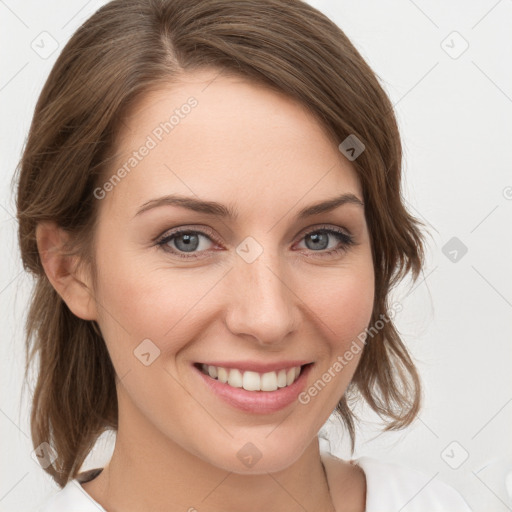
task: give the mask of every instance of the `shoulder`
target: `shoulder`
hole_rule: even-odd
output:
[[[70,481],[61,489],[46,499],[36,510],[36,512],[106,512],[103,507],[91,498],[81,486],[81,482],[87,481],[82,475],[78,478]],[[90,476],[91,471],[84,474]]]
[[[352,462],[361,468],[365,474],[367,487],[366,496],[366,512],[384,512],[400,510],[407,512],[471,512],[469,506],[458,492],[447,484],[437,479],[437,474],[429,475],[407,466],[383,461],[368,457],[362,457]]]

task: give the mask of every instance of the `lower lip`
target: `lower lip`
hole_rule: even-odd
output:
[[[276,412],[285,408],[297,400],[298,395],[302,392],[305,387],[308,375],[311,368],[312,364],[308,364],[302,368],[300,375],[294,383],[288,386],[270,392],[266,391],[248,391],[242,388],[235,388],[230,386],[226,383],[222,383],[208,376],[195,366],[191,366],[199,375],[210,390],[231,406],[246,412],[261,414],[266,414]]]

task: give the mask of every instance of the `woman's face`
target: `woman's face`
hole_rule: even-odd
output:
[[[187,74],[180,83],[146,95],[125,121],[116,156],[105,183],[95,191],[100,206],[96,240],[96,315],[118,377],[119,433],[147,436],[145,442],[156,442],[165,454],[165,443],[228,471],[251,473],[282,470],[296,460],[310,444],[339,401],[351,379],[361,354],[350,347],[370,321],[374,295],[374,276],[369,235],[365,219],[361,187],[355,171],[315,119],[301,105],[288,98],[240,78],[204,71]],[[310,207],[342,196],[335,208]],[[343,356],[352,349],[352,359]]]

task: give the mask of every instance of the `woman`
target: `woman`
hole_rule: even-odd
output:
[[[387,423],[387,429],[400,429],[414,421],[420,406],[420,381],[413,363],[392,322],[400,304],[389,304],[388,291],[408,272],[417,278],[424,257],[419,224],[406,210],[400,196],[401,145],[391,104],[367,64],[337,26],[305,2],[286,0],[116,0],[104,6],[77,31],[61,53],[40,96],[20,167],[18,194],[19,239],[25,267],[37,277],[28,322],[27,345],[39,359],[39,375],[33,401],[32,436],[44,468],[62,488],[41,510],[326,511],[469,510],[460,494],[436,479],[425,486],[424,474],[368,458],[346,461],[319,451],[318,432],[333,411],[341,418],[354,446],[355,428],[351,399],[361,396]],[[109,429],[116,431],[115,451],[108,466],[80,474],[81,465],[101,433]]]

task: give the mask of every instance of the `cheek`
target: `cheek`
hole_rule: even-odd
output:
[[[336,269],[328,279],[325,275],[305,284],[302,294],[304,301],[317,318],[315,325],[320,329],[327,343],[330,357],[335,357],[346,350],[348,346],[360,333],[364,331],[370,322],[374,303],[374,276],[372,263],[366,264],[356,265],[358,266]]]
[[[101,305],[100,312],[102,330],[113,359],[129,358],[133,351],[145,339],[151,340],[159,349],[162,355],[175,353],[181,349],[193,336],[195,326],[208,318],[209,291],[213,289],[222,276],[223,270],[174,268],[151,267],[143,259],[113,258],[104,261],[100,271],[99,280],[101,287],[98,291],[98,301]]]
[[[343,285],[338,291],[338,293],[331,293],[323,305],[326,316],[325,322],[332,329],[330,338],[337,345],[343,346],[348,341],[356,338],[359,333],[364,330],[370,321],[373,308],[373,302],[374,298],[373,289],[373,281],[366,283],[357,279],[351,278],[343,281]]]
[[[195,332],[215,317],[223,300],[219,300],[219,294],[226,284],[221,279],[227,268],[210,264],[193,268],[171,263],[166,267],[162,258],[150,257],[143,250],[135,254],[122,237],[122,230],[110,229],[100,235],[99,246],[104,247],[97,256],[99,288],[97,292],[99,307],[100,324],[114,361],[116,353],[132,355],[133,350],[145,339],[151,339],[164,354],[176,353],[192,339]],[[291,287],[299,298],[297,308],[301,302],[306,305],[302,311],[303,321],[324,338],[319,351],[339,352],[368,325],[372,313],[374,293],[374,280],[373,265],[368,244],[362,243],[356,251],[347,255],[346,262],[336,268],[307,266],[296,269],[291,274]]]

